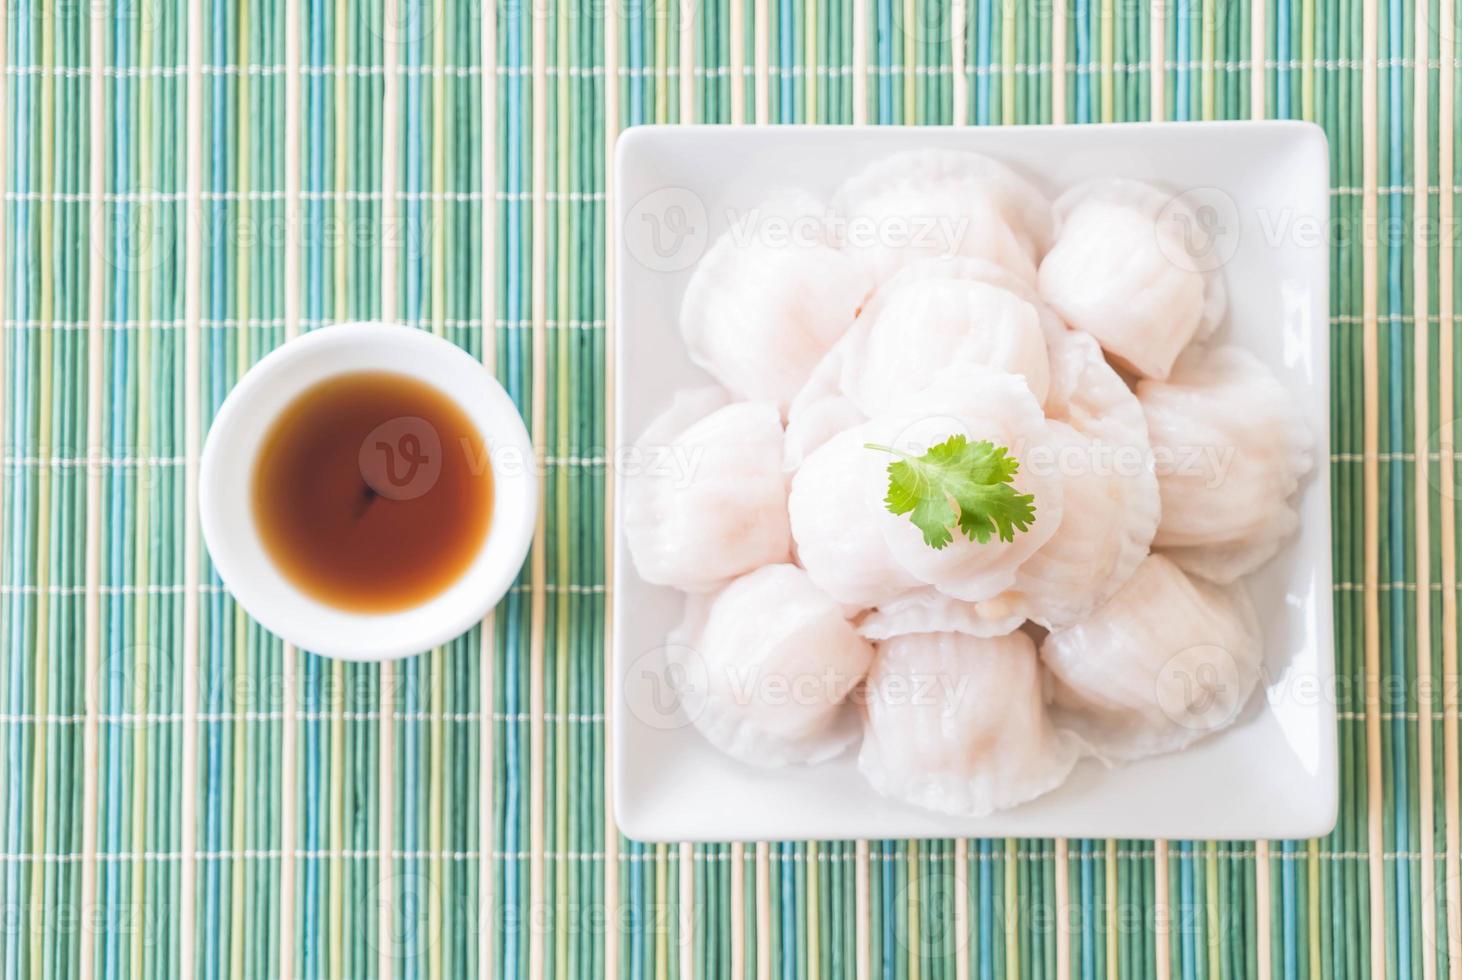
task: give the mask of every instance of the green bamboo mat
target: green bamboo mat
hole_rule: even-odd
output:
[[[1458,413],[1456,162],[1459,15],[1456,0],[713,0],[498,0],[333,0],[0,0],[0,293],[4,475],[0,493],[0,975],[7,977],[781,976],[798,977],[1462,977],[1458,763],[1457,476],[1452,422]],[[1310,118],[1330,134],[1333,172],[1332,416],[1341,813],[1335,833],[1316,841],[896,841],[645,847],[617,836],[607,807],[605,683],[609,291],[606,171],[617,130],[648,122],[1080,123],[1155,118]],[[547,457],[543,534],[521,582],[489,621],[449,646],[386,668],[333,663],[285,647],[246,618],[214,576],[197,536],[190,463],[222,398],[248,365],[292,333],[335,321],[384,317],[440,332],[488,362],[522,406]]]

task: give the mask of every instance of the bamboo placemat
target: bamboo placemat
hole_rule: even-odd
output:
[[[0,976],[48,977],[569,975],[587,977],[1462,977],[1462,872],[1459,867],[1456,383],[1462,364],[1456,319],[1457,0],[943,0],[498,1],[326,0],[0,0],[0,293],[4,470],[0,510]],[[1337,831],[1318,841],[895,841],[645,847],[617,836],[607,804],[605,663],[611,317],[607,191],[615,133],[648,122],[1052,123],[1250,117],[1309,118],[1330,134],[1333,172],[1333,469],[1342,805]],[[378,318],[438,331],[489,363],[521,404],[547,460],[541,533],[521,583],[483,627],[446,647],[387,668],[334,663],[285,647],[246,618],[214,577],[198,535],[195,459],[211,416],[246,366],[294,333],[339,320]]]

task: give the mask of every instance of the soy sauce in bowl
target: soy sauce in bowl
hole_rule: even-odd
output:
[[[301,392],[285,407],[266,434],[252,472],[250,492],[254,520],[268,557],[295,587],[326,605],[357,612],[384,613],[416,606],[443,592],[465,573],[487,540],[493,507],[493,474],[482,435],[454,399],[427,382],[389,371],[359,371],[332,376]]]

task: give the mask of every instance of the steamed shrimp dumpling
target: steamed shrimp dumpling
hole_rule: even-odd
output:
[[[958,434],[972,443],[983,441],[1005,448],[1020,465],[1011,484],[1017,492],[1034,496],[1034,519],[1027,531],[1017,531],[1008,543],[993,535],[985,543],[970,539],[956,529],[952,541],[941,549],[932,548],[907,515],[894,515],[882,505],[888,486],[887,466],[895,457],[885,455],[866,494],[876,501],[875,516],[887,546],[897,564],[916,579],[956,599],[979,601],[993,598],[1015,584],[1017,568],[1051,538],[1062,520],[1063,482],[1059,473],[1026,464],[1032,456],[1051,444],[1054,435],[1038,403],[1021,377],[971,368],[959,375],[944,377],[929,388],[900,404],[897,411],[872,419],[864,429],[869,441],[917,457]]]
[[[756,212],[758,222],[727,230],[697,264],[685,292],[680,315],[681,330],[690,358],[740,399],[773,401],[783,412],[822,356],[852,323],[872,285],[868,275],[845,253],[834,247],[822,222],[827,210],[806,195],[790,195],[770,201]],[[770,234],[773,228],[796,230],[796,234]]]
[[[703,592],[764,564],[787,560],[790,544],[785,481],[782,470],[783,432],[777,407],[769,402],[726,404],[725,394],[715,387],[679,392],[669,408],[648,427],[637,444],[637,465],[625,475],[624,525],[627,543],[638,573],[650,583]]]
[[[1184,356],[1168,381],[1139,383],[1137,395],[1145,413],[1156,461],[1162,514],[1153,545],[1188,570],[1218,582],[1231,582],[1268,561],[1298,526],[1298,517],[1290,498],[1313,463],[1313,439],[1291,396],[1263,363],[1240,347],[1221,347],[1208,352],[1197,349]]]
[[[863,423],[867,418],[839,388],[844,348],[844,342],[839,342],[816,366],[807,382],[793,399],[788,410],[783,463],[784,471],[794,473],[809,455],[838,433]]]
[[[1092,334],[1109,354],[1143,377],[1166,378],[1180,352],[1194,339],[1209,334],[1224,312],[1222,280],[1204,272],[1202,262],[1190,254],[1187,238],[1198,226],[1196,218],[1183,202],[1151,185],[1132,180],[1110,179],[1087,182],[1064,194],[1055,205],[1061,222],[1054,245],[1041,263],[1038,280],[1041,295],[1075,328]]]
[[[1043,700],[1038,659],[1031,639],[1019,631],[1004,636],[981,638],[955,633],[906,634],[880,643],[865,689],[866,711],[864,738],[858,761],[860,771],[879,794],[944,813],[965,816],[981,816],[1025,802],[1058,787],[1070,773],[1079,753],[1074,741],[1053,727]]]
[[[1076,733],[1096,755],[1114,763],[1179,750],[1233,722],[1257,685],[1263,659],[1256,614],[1242,586],[1220,586],[1190,577],[1162,555],[1150,555],[1111,600],[1089,618],[1073,626],[1051,632],[1041,646],[1041,656],[1052,677],[1056,722]]]
[[[881,159],[845,182],[834,195],[834,206],[847,220],[843,247],[863,264],[880,283],[916,260],[950,254],[985,259],[1010,270],[1025,281],[1034,281],[1036,263],[1050,240],[1053,223],[1049,202],[1033,185],[1003,165],[983,155],[959,151],[925,150],[897,154]]]
[[[1046,456],[1032,464],[1053,467],[1064,479],[1062,520],[1054,535],[1018,568],[1015,585],[1004,598],[1042,626],[1052,628],[1076,623],[1111,597],[1129,578],[1148,553],[1159,519],[1159,498],[1156,478],[1149,461],[1144,437],[1140,452],[1129,457],[1082,435],[1066,423],[1050,422],[1056,438]]]
[[[1050,384],[1045,408],[1049,418],[1066,423],[1082,435],[1112,449],[1127,468],[1151,455],[1146,418],[1135,393],[1105,359],[1097,342],[1089,335],[1078,331],[1066,330],[1048,342],[1050,357]]]
[[[847,696],[863,679],[872,661],[872,646],[859,636],[835,602],[815,586],[803,570],[790,564],[768,565],[734,581],[712,597],[692,597],[685,622],[672,636],[667,655],[684,714],[716,747],[742,761],[761,766],[812,764],[835,757],[855,741],[859,731],[858,712]]]
[[[922,583],[896,562],[882,533],[877,514],[882,510],[887,458],[864,447],[870,438],[866,423],[833,436],[804,459],[792,479],[787,504],[797,559],[817,586],[840,603],[860,608],[872,607],[919,587]]]
[[[1015,292],[979,279],[950,276],[952,260],[934,260],[910,266],[879,288],[839,347],[843,356],[841,388],[864,413],[871,416],[890,410],[897,402],[929,386],[942,375],[960,371],[973,364],[1023,377],[1038,401],[1045,401],[1049,382],[1049,357],[1037,307]]]

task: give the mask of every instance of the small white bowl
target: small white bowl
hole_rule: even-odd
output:
[[[478,361],[448,341],[414,329],[374,323],[352,323],[315,330],[276,349],[251,368],[230,393],[213,422],[202,454],[199,491],[202,533],[215,567],[234,598],[263,626],[302,649],[343,660],[370,661],[399,658],[433,647],[465,632],[501,599],[517,576],[532,541],[537,513],[537,486],[532,445],[521,416],[504,389]],[[310,597],[289,581],[266,552],[252,513],[252,477],[257,455],[276,418],[298,395],[329,377],[357,371],[391,371],[434,385],[458,404],[482,435],[493,469],[494,489],[489,530],[481,549],[465,572],[444,591],[414,607],[377,614],[343,610]]]

